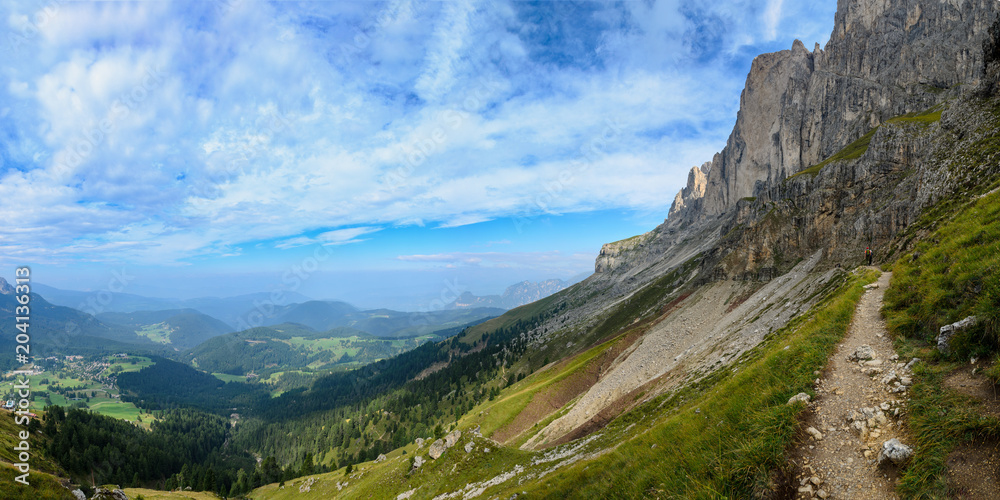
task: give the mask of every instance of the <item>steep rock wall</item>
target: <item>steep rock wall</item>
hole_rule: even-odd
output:
[[[799,40],[794,43],[792,49],[758,56],[751,66],[736,123],[725,148],[712,160],[703,201],[699,204],[685,199],[684,207],[669,216],[678,225],[727,212],[742,198],[755,196],[791,175],[819,162],[891,117],[928,108],[944,97],[943,91],[960,84],[978,85],[983,72],[981,41],[999,9],[996,1],[987,0],[839,0],[834,29],[825,50],[807,51]]]

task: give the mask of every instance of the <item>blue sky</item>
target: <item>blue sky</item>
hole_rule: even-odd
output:
[[[316,254],[329,256],[294,287],[303,294],[373,305],[418,308],[456,280],[475,293],[496,293],[520,279],[566,278],[590,270],[601,244],[647,231],[662,221],[690,166],[703,164],[722,148],[732,127],[746,73],[755,54],[788,48],[794,39],[826,43],[837,2],[744,1],[730,2],[358,2],[267,3],[245,0],[182,3],[52,2],[5,1],[0,8],[0,44],[5,44],[0,73],[0,275],[11,276],[16,265],[33,264],[37,280],[64,288],[100,290],[116,270],[130,270],[129,292],[165,296],[227,295],[290,286],[281,277]]]

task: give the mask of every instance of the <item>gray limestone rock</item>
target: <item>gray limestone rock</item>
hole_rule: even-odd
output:
[[[984,79],[982,89],[982,94],[991,95],[997,92],[1000,87],[1000,17],[996,22],[991,26],[983,40],[984,64],[983,70],[984,74]]]
[[[450,433],[445,437],[445,447],[450,448],[454,446],[458,441],[461,437],[462,434],[461,431],[456,429]]]
[[[799,401],[801,401],[808,404],[811,398],[808,394],[804,393],[799,393],[794,396],[792,396],[786,404],[791,405]]]
[[[433,459],[437,459],[445,452],[447,448],[444,441],[440,439],[438,439],[431,444],[428,451],[428,455]]]
[[[872,360],[875,356],[875,351],[868,345],[860,345],[855,351],[855,352],[848,356],[848,361],[857,361]]]
[[[129,500],[126,494],[121,489],[113,488],[98,487],[95,491],[92,500]]]
[[[945,354],[950,353],[950,342],[952,337],[960,332],[972,327],[978,323],[978,318],[975,316],[969,316],[957,322],[947,325],[941,327],[937,339],[937,347],[939,351]]]
[[[884,442],[880,453],[878,457],[878,463],[882,465],[887,463],[891,463],[898,466],[905,464],[913,454],[912,450],[909,446],[902,444],[896,437]]]

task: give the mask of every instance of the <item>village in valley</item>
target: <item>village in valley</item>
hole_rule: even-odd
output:
[[[152,364],[150,358],[122,353],[108,355],[88,356],[75,355],[52,356],[36,360],[35,364],[20,368],[31,372],[27,375],[31,392],[29,409],[33,412],[44,410],[47,406],[56,405],[66,408],[79,408],[128,421],[146,428],[156,419],[155,415],[139,408],[130,402],[123,401],[115,379],[119,373],[137,371]],[[14,388],[15,378],[22,379],[25,375],[11,371],[4,374],[0,394],[3,410],[14,411],[20,398]]]

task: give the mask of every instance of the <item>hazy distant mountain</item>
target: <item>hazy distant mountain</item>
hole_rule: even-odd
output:
[[[346,325],[372,334],[381,337],[407,337],[428,334],[444,329],[478,322],[486,318],[494,317],[503,313],[504,309],[488,307],[475,307],[461,310],[441,310],[425,312],[403,312],[381,309],[362,311],[349,315],[350,322]]]
[[[487,307],[472,307],[460,311],[444,310],[425,312],[404,312],[385,309],[377,309],[361,311],[347,303],[336,301],[310,301],[299,304],[292,304],[277,308],[258,325],[251,326],[267,326],[285,323],[298,323],[320,332],[342,327],[350,327],[380,337],[402,337],[426,334],[442,329],[470,323],[481,319],[498,315],[503,313],[503,309]]]
[[[13,286],[8,283],[4,278],[0,277],[0,295],[7,295],[14,294],[15,290]]]
[[[510,286],[500,295],[477,296],[469,292],[465,292],[454,302],[447,307],[451,309],[458,309],[480,307],[493,307],[507,309],[512,309],[544,298],[570,286],[574,282],[557,279],[550,279],[538,282],[524,281]]]
[[[290,304],[276,309],[269,319],[264,320],[264,325],[273,325],[283,323],[299,323],[320,332],[347,325],[349,321],[346,317],[351,313],[358,312],[357,308],[344,302],[336,301],[308,301],[303,303]]]
[[[253,315],[259,313],[266,314],[273,309],[291,304],[311,301],[309,297],[293,292],[285,292],[281,294],[280,300],[274,301],[270,292],[260,292],[223,298],[213,297],[206,297],[183,300],[179,306],[193,309],[223,321],[236,329],[241,329],[250,321]]]
[[[83,310],[90,309],[97,313],[113,311],[130,312],[140,310],[157,310],[178,308],[178,301],[174,299],[153,298],[121,292],[112,293],[108,292],[63,290],[40,283],[32,283],[32,291],[44,296],[51,304]]]
[[[35,359],[49,355],[70,353],[79,354],[96,350],[100,351],[116,349],[125,349],[129,346],[147,348],[155,347],[150,341],[135,334],[131,329],[118,325],[104,323],[93,316],[69,307],[54,305],[38,294],[32,292],[30,303],[30,322],[31,354]],[[0,277],[0,316],[12,320],[0,322],[0,349],[13,353],[13,345],[16,334],[20,333],[14,321],[16,308],[20,305],[15,298],[12,287]],[[13,355],[0,358],[0,368],[9,368],[13,359]]]
[[[154,341],[168,343],[172,346],[180,348],[188,348],[196,346],[213,337],[233,331],[232,327],[217,319],[192,309],[173,309],[157,311],[139,311],[128,313],[115,312],[98,314],[97,318],[103,322],[125,326],[140,334],[152,337],[157,334],[161,334],[163,338]]]
[[[115,312],[129,313],[139,311],[158,311],[184,309],[192,309],[222,321],[235,329],[240,321],[257,309],[267,309],[295,303],[307,302],[311,298],[295,292],[282,292],[280,300],[274,301],[270,292],[260,292],[231,297],[203,297],[188,299],[154,298],[121,292],[93,291],[88,292],[64,290],[42,284],[32,283],[32,291],[42,295],[53,304],[69,307],[95,314]]]

